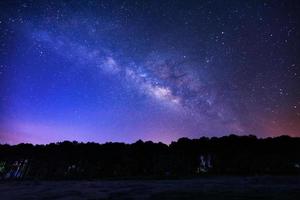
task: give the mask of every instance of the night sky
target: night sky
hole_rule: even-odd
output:
[[[262,137],[283,135],[300,136],[300,37],[299,33],[300,1],[264,1],[260,0],[212,1],[158,1],[84,1],[25,1],[1,0],[0,7],[0,143],[45,143],[69,140],[102,142],[134,142],[139,139],[169,143],[181,137],[198,138],[202,136],[221,136],[230,134],[245,135],[251,134]]]

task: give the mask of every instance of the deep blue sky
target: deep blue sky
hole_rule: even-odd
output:
[[[300,116],[299,21],[300,2],[294,1],[165,1],[63,1],[0,1],[0,143],[17,143],[21,142],[44,143],[68,140],[104,142],[111,141],[133,142],[139,139],[168,142],[182,137],[220,136],[230,134],[254,134],[260,137],[273,136],[284,134],[300,136]]]

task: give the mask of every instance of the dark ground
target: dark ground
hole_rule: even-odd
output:
[[[233,177],[223,176],[221,177],[206,177],[188,180],[150,180],[98,181],[4,181],[0,182],[0,199],[4,200],[7,199],[15,200],[20,199],[106,199],[162,199],[185,199],[189,200],[196,199],[203,199],[207,200],[216,199],[226,199],[230,200],[241,199],[249,199],[262,200],[269,199],[276,200],[280,199],[285,200],[300,200],[300,176],[282,177],[265,176],[255,177]]]

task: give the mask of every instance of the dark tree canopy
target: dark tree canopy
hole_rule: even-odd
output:
[[[300,138],[294,138],[287,136],[283,136],[272,138],[259,139],[254,136],[241,136],[231,135],[218,138],[215,137],[211,138],[203,137],[199,139],[180,138],[177,142],[172,142],[169,146],[162,143],[154,143],[150,141],[144,142],[140,140],[133,144],[117,143],[107,143],[103,144],[93,143],[83,143],[66,141],[44,145],[20,144],[11,146],[6,144],[0,145],[0,179],[90,179],[113,178],[179,178],[200,176],[205,174],[222,175],[227,175],[232,174],[236,175],[293,174],[299,174],[300,170]]]

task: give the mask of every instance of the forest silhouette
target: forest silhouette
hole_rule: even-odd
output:
[[[16,145],[0,144],[0,179],[44,179],[48,180],[85,179],[149,179],[180,178],[195,177],[207,175],[287,175],[300,174],[300,138],[287,136],[283,136],[272,138],[258,138],[252,135],[243,136],[230,135],[218,138],[214,137],[211,138],[203,137],[196,139],[181,138],[169,145],[161,143],[154,143],[150,141],[144,142],[140,140],[132,144],[118,143],[109,142],[104,144],[92,143],[83,143],[66,141],[44,145],[20,144]]]

